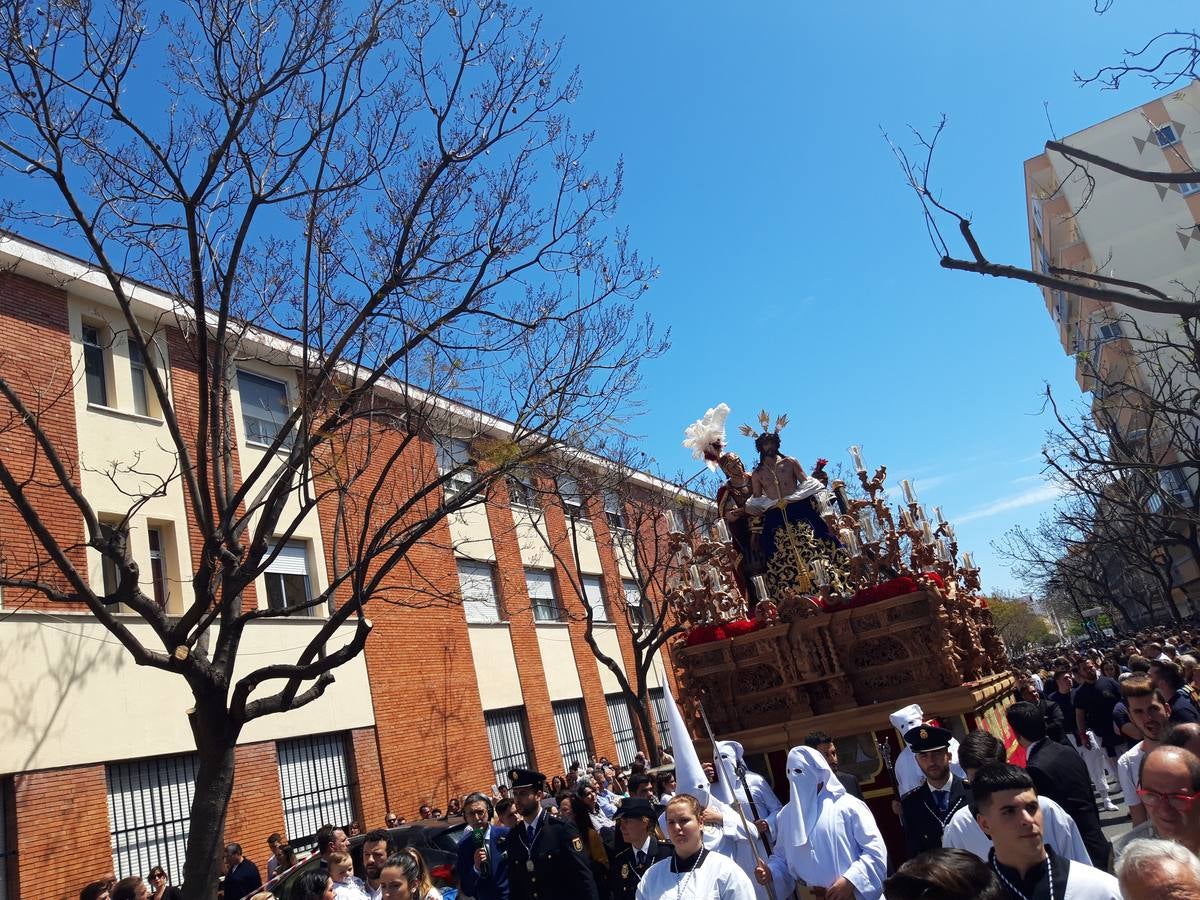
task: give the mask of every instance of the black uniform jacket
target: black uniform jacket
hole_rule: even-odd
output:
[[[1079,754],[1073,749],[1049,740],[1043,740],[1030,747],[1026,769],[1033,780],[1038,794],[1050,798],[1060,805],[1075,822],[1095,867],[1107,872],[1111,847],[1102,830],[1094,796],[1092,783],[1085,764]]]
[[[949,788],[948,807],[945,813],[940,813],[930,787],[925,782],[902,797],[901,802],[907,847],[910,857],[929,850],[941,847],[943,830],[957,810],[970,803],[970,794],[960,777],[952,777]]]
[[[500,840],[508,860],[509,891],[511,900],[599,900],[597,889],[580,835],[573,824],[551,816],[543,811],[539,816],[537,832],[529,846],[524,823],[517,824]]]
[[[639,867],[636,863],[636,850],[623,842],[610,855],[610,875],[609,882],[612,900],[634,900],[638,885],[644,872],[657,861],[671,857],[673,853],[672,844],[660,840],[652,834],[649,840],[649,845],[643,865]]]

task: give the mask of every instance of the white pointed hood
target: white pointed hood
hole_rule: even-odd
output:
[[[704,807],[708,805],[710,796],[708,779],[674,698],[669,684],[664,682],[664,698],[672,749],[675,762],[677,793],[694,795]]]
[[[786,853],[795,852],[808,845],[810,835],[825,808],[846,792],[845,788],[835,776],[824,756],[814,748],[799,745],[789,752],[786,770],[791,792],[789,802],[778,816],[789,821],[789,846],[784,849]]]

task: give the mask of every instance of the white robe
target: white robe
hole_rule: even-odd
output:
[[[716,749],[725,762],[714,758],[718,779],[711,790],[712,796],[730,805],[735,799],[739,801],[748,820],[753,820],[756,815],[767,823],[769,837],[773,842],[776,836],[776,816],[783,805],[765,778],[757,773],[746,769],[745,780],[749,790],[749,798],[736,772],[737,766],[744,765],[744,752],[741,744],[734,741],[717,741]],[[732,794],[723,780],[727,772],[732,779]]]
[[[1064,900],[1123,900],[1117,877],[1088,865],[1071,860],[1068,876]]]
[[[739,782],[736,787],[735,796],[743,805],[743,809],[748,819],[752,819],[755,809],[760,818],[767,822],[770,839],[774,842],[777,827],[776,818],[783,805],[765,778],[754,772],[747,772],[745,777],[750,790],[749,798]],[[750,805],[749,800],[753,800],[754,808]]]
[[[829,814],[824,814],[810,830],[808,844],[812,853],[790,865],[788,858],[777,851],[768,861],[774,880],[776,898],[788,897],[794,890],[797,878],[810,886],[828,888],[842,876],[850,881],[859,900],[877,900],[882,897],[883,883],[887,873],[887,850],[872,813],[863,801],[845,794],[836,798]],[[785,814],[779,817],[779,846],[786,846],[789,839],[789,824]]]
[[[710,853],[718,855],[732,862],[746,874],[756,900],[769,900],[769,894],[764,886],[758,884],[754,876],[756,866],[755,849],[764,862],[768,856],[747,813],[747,822],[751,831],[745,828],[736,810],[715,797],[709,796],[706,805],[717,808],[722,814],[722,825],[706,825],[702,832],[703,845]],[[665,811],[659,817],[659,825],[663,834],[669,834]]]
[[[1043,839],[1057,855],[1090,866],[1091,860],[1077,825],[1065,810],[1050,798],[1039,796],[1038,800],[1043,814]],[[987,863],[993,843],[982,830],[968,807],[963,807],[953,815],[943,831],[942,847],[967,850]]]
[[[706,900],[752,900],[755,896],[754,884],[738,865],[726,857],[710,851],[692,877],[689,873],[679,874],[672,872],[672,858],[660,860],[649,868],[643,875],[636,892],[636,900],[695,900],[700,897]],[[680,894],[681,887],[685,887],[687,894]]]
[[[911,748],[905,745],[896,759],[893,768],[893,773],[897,783],[898,794],[902,797],[920,786],[924,778]],[[966,774],[958,762],[958,740],[951,738],[949,747],[952,773],[961,779],[966,780]]]

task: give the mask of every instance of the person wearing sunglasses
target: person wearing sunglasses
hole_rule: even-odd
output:
[[[1158,746],[1144,757],[1137,793],[1158,836],[1175,841],[1194,853],[1200,851],[1200,799],[1200,758],[1185,749],[1171,746]]]
[[[169,884],[169,876],[162,866],[154,866],[147,877],[149,889],[149,900],[182,900],[182,894],[178,888]]]

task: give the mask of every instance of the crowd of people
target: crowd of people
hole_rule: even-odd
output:
[[[840,769],[835,740],[814,731],[786,757],[787,803],[765,779],[746,768],[740,744],[718,741],[712,761],[700,762],[689,746],[674,765],[650,769],[643,753],[624,771],[601,758],[548,779],[539,772],[515,767],[502,784],[446,802],[445,810],[423,802],[418,818],[465,820],[455,866],[458,896],[486,900],[677,900],[687,897],[781,900],[801,884],[827,900],[900,900],[975,897],[1017,900],[1200,897],[1200,678],[1190,631],[1148,632],[1106,647],[1061,648],[1015,659],[1016,695],[1005,711],[1016,750],[986,730],[955,736],[913,704],[891,715],[906,744],[892,766],[901,795],[889,812],[899,817],[907,845],[907,862],[890,864],[881,829],[854,776]],[[395,831],[406,819],[389,811],[383,827],[363,835],[359,861],[348,852],[357,827],[323,827],[316,836],[315,863],[290,880],[289,897],[300,900],[445,900],[419,850],[395,845]],[[266,879],[235,842],[225,848],[224,900],[266,899],[298,859],[283,835],[271,834]],[[83,889],[80,900],[176,900],[178,893],[160,866],[145,878],[101,879]],[[1100,820],[1118,798],[1128,805],[1131,828],[1111,845]]]

